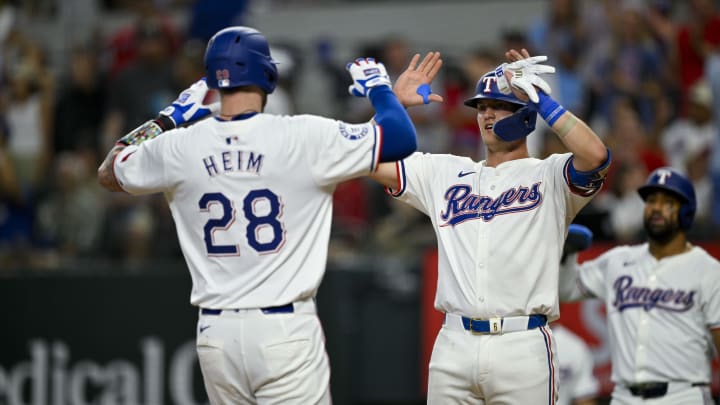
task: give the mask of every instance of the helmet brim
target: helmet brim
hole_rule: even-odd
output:
[[[644,201],[651,194],[658,191],[665,192],[672,195],[676,197],[683,203],[689,203],[689,198],[679,191],[671,187],[664,186],[658,185],[644,185],[637,189],[638,193]]]
[[[477,104],[478,104],[480,100],[498,100],[507,102],[516,105],[520,108],[526,106],[526,103],[518,103],[519,100],[515,98],[510,96],[504,97],[501,96],[497,97],[488,97],[480,95],[477,95],[464,101],[464,105],[473,108],[477,108]]]

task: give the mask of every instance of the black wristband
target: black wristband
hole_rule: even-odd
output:
[[[176,127],[174,121],[169,117],[165,115],[159,114],[153,121],[157,123],[157,125],[164,131],[162,132],[173,129]]]

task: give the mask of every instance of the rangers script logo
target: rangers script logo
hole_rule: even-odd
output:
[[[516,188],[511,188],[503,192],[496,198],[471,193],[471,187],[467,185],[456,185],[449,187],[445,194],[445,199],[447,203],[446,209],[441,214],[441,219],[446,222],[439,226],[454,226],[468,220],[481,219],[487,223],[499,215],[503,215],[533,210],[541,204],[543,197],[539,189],[541,181],[529,187],[520,186]]]
[[[683,312],[692,308],[694,304],[694,297],[697,291],[687,291],[679,289],[666,288],[668,289],[656,288],[652,289],[647,287],[633,285],[633,277],[625,275],[617,278],[613,285],[615,292],[615,298],[613,305],[620,311],[630,308],[636,307],[640,307],[647,311],[656,308],[676,312]]]

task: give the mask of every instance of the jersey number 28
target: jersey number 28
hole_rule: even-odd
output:
[[[284,240],[285,229],[278,219],[281,213],[280,198],[269,189],[257,189],[249,192],[243,200],[243,212],[248,222],[246,230],[246,238],[251,248],[260,253],[269,253],[277,250]],[[237,245],[216,245],[213,240],[213,231],[218,230],[227,230],[235,221],[236,212],[231,200],[221,193],[205,193],[199,201],[199,208],[203,211],[209,211],[209,207],[215,203],[220,204],[222,208],[222,217],[209,219],[204,226],[204,239],[208,255],[214,256],[239,255],[239,249]],[[264,226],[269,226],[272,230],[272,239],[266,242],[259,242],[258,237],[258,230]],[[262,199],[268,202],[270,209],[268,213],[261,215],[255,213],[255,203]]]

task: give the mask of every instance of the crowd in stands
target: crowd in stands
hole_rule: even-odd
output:
[[[250,1],[194,1],[86,0],[47,2],[0,2],[0,269],[21,268],[53,269],[78,267],[78,263],[112,262],[124,268],[138,268],[151,261],[182,261],[171,216],[161,194],[139,199],[100,190],[95,177],[96,168],[114,141],[170,104],[180,91],[204,75],[203,54],[208,37],[224,26],[243,24]],[[478,45],[461,55],[446,55],[446,65],[432,89],[444,97],[445,103],[409,109],[417,128],[420,151],[461,154],[482,160],[483,149],[477,128],[476,112],[462,104],[472,94],[478,78],[501,62],[505,48],[526,48],[533,54],[547,55],[558,72],[549,79],[556,99],[589,123],[611,149],[614,162],[605,187],[575,221],[591,227],[597,240],[627,243],[638,242],[642,236],[641,200],[635,191],[653,169],[668,164],[688,174],[697,189],[698,211],[691,240],[720,241],[720,103],[713,100],[720,97],[720,9],[714,0],[671,1],[667,0],[547,0],[547,11],[526,28],[508,27],[496,48]],[[436,244],[428,218],[385,195],[382,188],[364,179],[341,184],[336,191],[331,260],[346,261],[362,252],[385,257],[416,258]],[[332,42],[318,39],[315,55],[299,55],[300,44],[285,43],[272,50],[283,78],[277,92],[269,97],[267,113],[303,113],[303,95],[296,91],[299,71],[312,68],[324,79],[333,108],[327,115],[356,123],[371,118],[368,102],[348,96],[344,61],[336,60]],[[63,66],[53,66],[46,44],[29,36],[25,26],[37,14],[60,16],[70,4],[84,4],[88,18],[117,10],[131,11],[137,18],[105,36],[92,28],[78,35],[76,43],[68,44]],[[381,59],[393,79],[404,69],[413,53],[431,50],[399,34],[369,42],[355,54]],[[538,157],[564,152],[562,145],[541,123],[530,137],[531,154]],[[166,11],[186,9],[186,23],[180,26]]]

